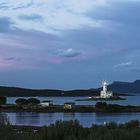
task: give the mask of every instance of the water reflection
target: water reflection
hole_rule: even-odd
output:
[[[0,124],[7,123],[9,123],[8,115],[4,113],[0,113]]]
[[[124,123],[131,120],[140,120],[140,113],[96,113],[95,116],[96,119],[95,122],[99,123],[103,124],[101,123],[108,122],[113,122],[120,123]]]
[[[40,125],[42,126],[52,124],[54,123],[56,118],[53,117],[55,117],[54,113],[42,113],[40,117]]]
[[[15,113],[15,118],[16,124],[40,124],[40,114],[38,113],[22,112],[18,113]]]
[[[58,120],[75,120],[75,119],[79,120],[80,124],[81,124],[85,127],[89,127],[93,125],[91,124],[104,124],[102,123],[107,122],[114,121],[112,122],[123,123],[132,120],[140,120],[140,113],[32,113],[27,112],[23,113],[3,113],[2,117],[4,117],[4,118],[8,116],[10,123],[18,125],[33,125],[40,126],[49,125],[54,123]]]
[[[65,117],[68,118],[74,118],[75,117],[75,113],[71,112],[65,112],[67,113],[63,113],[64,119]]]

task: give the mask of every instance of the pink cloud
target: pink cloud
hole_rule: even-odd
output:
[[[0,60],[0,70],[11,70],[11,68],[15,68],[15,65],[13,63],[5,62],[4,60]]]

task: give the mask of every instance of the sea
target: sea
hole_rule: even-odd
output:
[[[10,123],[14,125],[21,125],[40,126],[47,126],[54,123],[59,120],[65,121],[74,120],[78,120],[80,124],[84,126],[85,127],[90,127],[95,124],[102,124],[110,122],[123,123],[127,122],[131,120],[139,120],[140,122],[140,113],[57,113],[59,112],[53,113],[43,113],[23,112],[2,112],[1,114],[0,112],[0,117],[3,117],[9,120]],[[41,101],[46,100],[52,100],[54,105],[62,105],[66,102],[75,102],[76,105],[95,105],[97,101],[76,101],[74,100],[88,98],[86,97],[35,97]],[[135,105],[140,106],[140,95],[136,95],[134,96],[123,96],[128,100],[109,101],[105,101],[110,104],[130,105]],[[16,99],[21,97],[11,97],[7,97],[7,102],[8,104],[12,104],[15,103]],[[22,97],[23,98],[28,98],[26,97]]]

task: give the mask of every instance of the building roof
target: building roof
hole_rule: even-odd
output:
[[[63,104],[68,104],[73,105],[76,103],[74,102],[66,102]]]
[[[42,101],[42,103],[49,103],[54,101],[52,100],[46,100]]]

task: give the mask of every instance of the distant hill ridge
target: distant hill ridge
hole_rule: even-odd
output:
[[[99,91],[97,90],[92,89],[82,90],[72,90],[66,91],[62,90],[50,89],[28,89],[24,88],[12,87],[8,87],[0,86],[0,96],[14,96],[12,97],[17,96],[51,96],[49,97],[54,96],[63,96],[61,97],[68,96],[89,96],[98,95],[99,93]]]
[[[0,96],[90,96],[99,95],[101,88],[95,89],[85,89],[71,90],[67,91],[54,89],[30,89],[15,87],[10,87],[0,86]],[[137,80],[133,82],[124,82],[116,81],[109,85],[108,84],[108,89],[111,90],[116,93],[128,93],[126,94],[133,93],[140,93],[140,80]]]
[[[109,85],[108,88],[108,89],[114,91],[112,92],[125,93],[140,93],[140,80],[137,80],[133,82],[124,82],[116,81]]]

